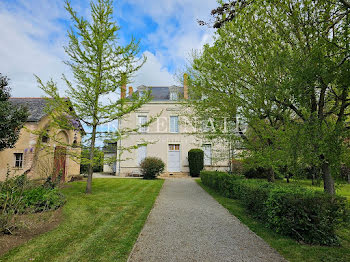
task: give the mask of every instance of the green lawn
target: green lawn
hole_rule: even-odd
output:
[[[56,229],[40,236],[13,250],[3,256],[0,261],[67,261],[72,262],[77,261],[81,262],[102,261],[126,261],[130,252],[162,186],[164,180],[120,179],[93,179],[93,195],[84,195],[85,182],[75,182],[70,184],[62,190],[67,197],[67,202],[63,209],[63,221]]]
[[[253,231],[262,238],[274,248],[282,255],[291,262],[346,262],[350,262],[350,228],[343,228],[338,234],[341,239],[341,247],[336,247],[314,246],[300,244],[290,238],[282,236],[265,227],[263,224],[249,216],[248,212],[245,210],[240,201],[224,197],[220,195],[213,190],[203,185],[200,180],[197,180],[198,184],[201,186],[231,213],[237,217],[240,221],[246,225]]]

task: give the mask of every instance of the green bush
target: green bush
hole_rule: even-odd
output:
[[[244,170],[244,162],[241,160],[236,159],[232,159],[231,162],[231,170],[233,174],[239,174],[239,175],[243,174]]]
[[[160,174],[164,171],[165,164],[164,163],[160,158],[154,157],[146,157],[141,163],[140,165],[141,169],[141,173],[143,174],[143,178],[146,179],[154,179]]]
[[[247,168],[247,169],[243,171],[243,175],[247,178],[253,178],[262,179],[266,179],[268,176],[268,170],[267,170],[262,167],[257,167],[255,168]]]
[[[11,233],[12,229],[16,227],[13,221],[13,216],[18,213],[22,212],[24,210],[23,203],[23,193],[28,184],[27,178],[23,175],[15,177],[9,178],[9,171],[4,182],[0,182],[0,232]]]
[[[189,164],[190,174],[192,177],[198,177],[203,169],[204,165],[204,154],[203,150],[199,149],[191,149],[188,153],[188,160]]]
[[[321,192],[315,192],[308,189],[296,186],[281,186],[263,181],[251,180],[245,179],[240,176],[231,175],[221,172],[201,171],[201,177],[202,183],[229,198],[239,199],[251,215],[259,219],[278,233],[289,236],[299,241],[311,244],[332,245],[339,244],[335,231],[338,226],[348,218],[346,203],[346,199],[338,196],[334,197]]]
[[[266,202],[269,226],[279,233],[286,235],[303,242],[312,244],[331,245],[335,245],[339,243],[335,231],[342,218],[343,218],[346,210],[344,198],[338,196],[334,197],[330,195],[319,192],[314,192],[304,188],[284,187],[279,187],[272,189]]]
[[[44,185],[38,185],[27,179],[28,178],[24,175],[17,176],[10,178],[8,174],[4,182],[0,182],[0,232],[11,233],[11,230],[16,227],[13,218],[14,215],[32,212],[38,212],[56,209],[65,203],[64,197],[56,188],[47,187]]]
[[[26,209],[31,211],[32,212],[40,212],[50,210],[54,210],[58,208],[64,204],[65,200],[64,196],[56,189],[46,188],[42,186],[41,186],[25,191],[23,194],[23,202]]]

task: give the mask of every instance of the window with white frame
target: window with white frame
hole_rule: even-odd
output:
[[[147,131],[147,126],[142,126],[145,125],[147,122],[147,116],[138,116],[139,132],[144,133],[148,132]]]
[[[138,145],[138,165],[140,165],[143,160],[147,157],[147,146],[145,145]]]
[[[204,157],[204,165],[207,166],[213,165],[212,164],[212,151],[211,144],[205,144],[203,145]]]
[[[179,133],[179,125],[178,116],[170,116],[170,132],[173,133]]]
[[[15,165],[13,165],[17,168],[22,168],[23,166],[23,153],[14,153],[15,161]]]
[[[171,91],[170,94],[170,100],[174,101],[178,100],[178,93],[175,91]]]

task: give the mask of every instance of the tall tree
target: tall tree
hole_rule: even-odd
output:
[[[295,0],[271,1],[257,0],[253,1],[232,1],[230,6],[223,4],[218,17],[220,24],[213,47],[205,46],[202,58],[207,62],[211,58],[211,68],[208,64],[206,75],[193,67],[208,85],[218,86],[227,93],[235,94],[237,104],[229,106],[229,108],[240,108],[240,112],[246,119],[256,138],[261,133],[271,145],[268,152],[277,152],[281,149],[289,150],[287,154],[277,155],[276,162],[284,162],[282,156],[292,160],[297,164],[308,164],[321,169],[324,183],[324,191],[334,195],[334,175],[338,171],[341,158],[348,150],[344,142],[349,130],[348,116],[350,103],[349,90],[350,81],[349,42],[348,32],[349,24],[349,10],[344,1],[308,0]],[[272,128],[261,128],[262,126],[271,127],[275,126],[278,133],[271,132]],[[199,68],[206,64],[201,61]],[[258,128],[253,126],[260,122]],[[219,72],[218,77],[213,72]]]
[[[24,124],[27,119],[28,115],[27,109],[19,106],[14,105],[9,101],[10,95],[9,79],[5,76],[0,73],[0,151],[1,151],[7,148],[12,148],[15,144],[19,137],[20,131]]]
[[[69,45],[65,47],[65,51],[71,60],[65,62],[72,70],[74,77],[74,83],[63,76],[68,88],[66,95],[71,102],[67,103],[67,99],[60,96],[53,80],[44,85],[41,80],[37,78],[40,86],[46,93],[54,99],[50,99],[56,114],[51,116],[57,121],[61,121],[62,117],[54,117],[68,114],[84,123],[89,128],[89,167],[86,193],[91,193],[93,166],[96,138],[103,133],[98,131],[98,127],[120,119],[125,115],[139,108],[151,98],[147,95],[141,98],[134,96],[132,100],[125,97],[125,87],[132,74],[144,64],[145,58],[138,58],[139,48],[139,43],[132,39],[130,43],[125,46],[118,45],[118,34],[119,28],[113,18],[113,2],[109,0],[97,0],[96,3],[91,2],[91,19],[80,17],[73,9],[69,1],[66,1],[66,8],[72,19],[73,27],[68,31]],[[115,95],[120,87],[120,99]],[[74,107],[74,112],[69,108]]]

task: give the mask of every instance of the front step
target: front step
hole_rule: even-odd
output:
[[[190,178],[189,173],[183,172],[165,172],[160,175],[161,179],[162,177],[165,178]]]

